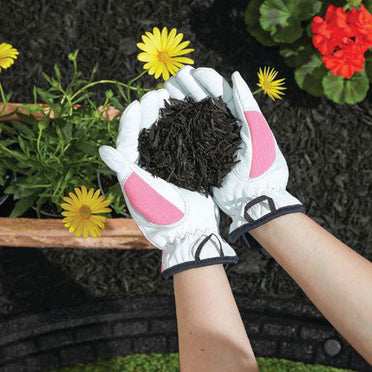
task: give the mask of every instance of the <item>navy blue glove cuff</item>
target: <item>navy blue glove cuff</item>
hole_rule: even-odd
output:
[[[292,205],[277,209],[265,215],[257,220],[248,222],[247,224],[241,226],[229,234],[229,240],[231,243],[235,243],[239,237],[240,237],[251,230],[256,228],[280,216],[292,213],[307,213],[305,208],[301,203],[296,205]]]
[[[238,263],[238,256],[224,256],[222,257],[217,257],[205,259],[186,262],[173,266],[163,271],[162,274],[165,279],[167,279],[177,273],[194,268],[218,264],[223,264]]]

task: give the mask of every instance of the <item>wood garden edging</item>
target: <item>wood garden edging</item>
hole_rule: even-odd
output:
[[[45,219],[23,218],[0,218],[0,247],[18,247],[41,248],[100,248],[123,249],[150,249],[154,247],[148,242],[139,229],[133,219],[129,218],[106,219],[105,227],[102,231],[102,236],[98,238],[87,238],[77,237],[73,234],[69,233],[62,223],[61,219]]]
[[[132,218],[125,218],[107,219],[101,238],[92,238],[84,239],[68,232],[64,226],[61,219],[8,218],[0,218],[0,247],[18,247],[41,248],[100,248],[123,249],[149,249],[154,248],[145,238]],[[12,114],[0,120],[3,121],[9,121],[16,120],[18,108],[23,104],[17,103],[8,103],[2,115]],[[111,119],[120,113],[119,111],[109,106],[104,114],[106,118]],[[36,118],[41,118],[41,114],[33,113]],[[44,111],[48,112],[48,108],[44,105],[39,105],[44,107]],[[21,109],[21,113],[28,113],[27,110]],[[3,107],[3,103],[0,103],[0,112]]]

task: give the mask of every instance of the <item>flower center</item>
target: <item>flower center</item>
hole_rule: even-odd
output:
[[[157,56],[158,60],[162,63],[166,63],[170,60],[170,56],[169,56],[168,52],[164,51],[160,51]]]
[[[272,90],[272,86],[271,81],[267,80],[264,80],[262,84],[263,86],[263,90],[266,91],[270,91]]]
[[[91,214],[91,210],[90,207],[86,206],[87,205],[82,205],[79,210],[79,215],[80,213],[81,218],[85,219],[89,219],[92,213]]]

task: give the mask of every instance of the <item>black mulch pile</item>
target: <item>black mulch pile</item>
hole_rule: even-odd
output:
[[[1,30],[0,41],[12,42],[20,51],[20,56],[13,68],[1,73],[1,81],[6,88],[14,92],[13,101],[32,102],[32,85],[41,83],[43,70],[50,74],[54,63],[62,63],[63,75],[69,68],[66,54],[80,48],[80,65],[88,74],[97,59],[100,65],[98,78],[110,78],[126,81],[141,71],[141,65],[136,59],[136,44],[143,32],[157,26],[178,27],[196,50],[192,55],[197,65],[214,67],[228,80],[233,71],[239,70],[253,90],[257,80],[256,73],[259,67],[270,66],[277,68],[286,80],[288,89],[283,101],[274,103],[261,94],[257,99],[287,160],[290,171],[289,190],[307,205],[309,215],[358,252],[372,259],[372,194],[372,94],[362,103],[352,106],[343,106],[309,96],[295,86],[292,70],[285,66],[276,48],[266,48],[260,45],[246,33],[242,15],[248,0],[204,0],[183,2],[176,0],[142,0],[136,1],[82,0],[48,1],[19,0],[3,2],[0,14]],[[0,249],[0,310],[2,314],[61,307],[98,298],[145,294],[172,294],[172,281],[160,277],[160,251],[149,251],[26,249]],[[227,270],[235,293],[258,293],[281,297],[303,297],[301,291],[277,264],[262,252],[248,253],[244,248],[237,246],[240,262]],[[228,227],[228,218],[222,218],[222,227],[225,237]],[[147,86],[154,86],[153,77],[145,77]]]
[[[212,187],[221,187],[223,179],[232,169],[237,162],[235,154],[241,143],[239,124],[221,98],[216,99],[207,98],[197,103],[189,97],[183,101],[175,100],[165,103],[165,107],[161,109],[159,120],[150,127],[141,131],[138,141],[139,159],[139,165],[149,171],[152,175],[160,177],[180,187],[205,194],[207,196],[213,194]]]

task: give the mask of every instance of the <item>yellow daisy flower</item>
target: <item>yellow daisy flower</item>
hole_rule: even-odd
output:
[[[103,213],[107,213],[111,212],[111,209],[106,207],[112,202],[110,200],[106,200],[102,194],[100,197],[100,190],[94,191],[93,187],[88,192],[86,187],[82,186],[81,188],[75,188],[75,194],[70,192],[68,197],[63,198],[66,203],[62,203],[61,205],[64,210],[61,215],[65,216],[62,222],[64,223],[66,228],[68,228],[70,233],[74,232],[77,237],[83,235],[84,239],[88,237],[88,234],[95,238],[101,236],[101,228],[103,230],[106,217],[95,214]]]
[[[264,91],[264,93],[268,95],[274,102],[276,98],[277,99],[282,99],[281,95],[285,95],[283,91],[287,88],[284,85],[285,78],[280,79],[275,81],[275,77],[277,76],[278,72],[273,68],[268,67],[264,67],[264,69],[259,68],[258,76],[259,82],[256,84],[260,87],[259,91]]]
[[[10,67],[13,64],[19,53],[17,49],[16,49],[11,45],[7,43],[1,43],[0,46],[0,71],[1,73],[2,69],[6,69]]]
[[[164,80],[167,80],[170,76],[175,74],[184,64],[193,64],[194,60],[183,56],[194,51],[195,50],[187,47],[190,43],[190,41],[182,41],[183,37],[182,33],[177,34],[177,30],[174,28],[168,33],[167,27],[164,27],[161,32],[158,27],[153,27],[153,33],[147,32],[142,37],[142,42],[138,43],[137,47],[144,52],[138,53],[138,60],[144,62],[145,62],[144,69],[147,70],[150,75],[155,75],[156,80],[162,75]]]

